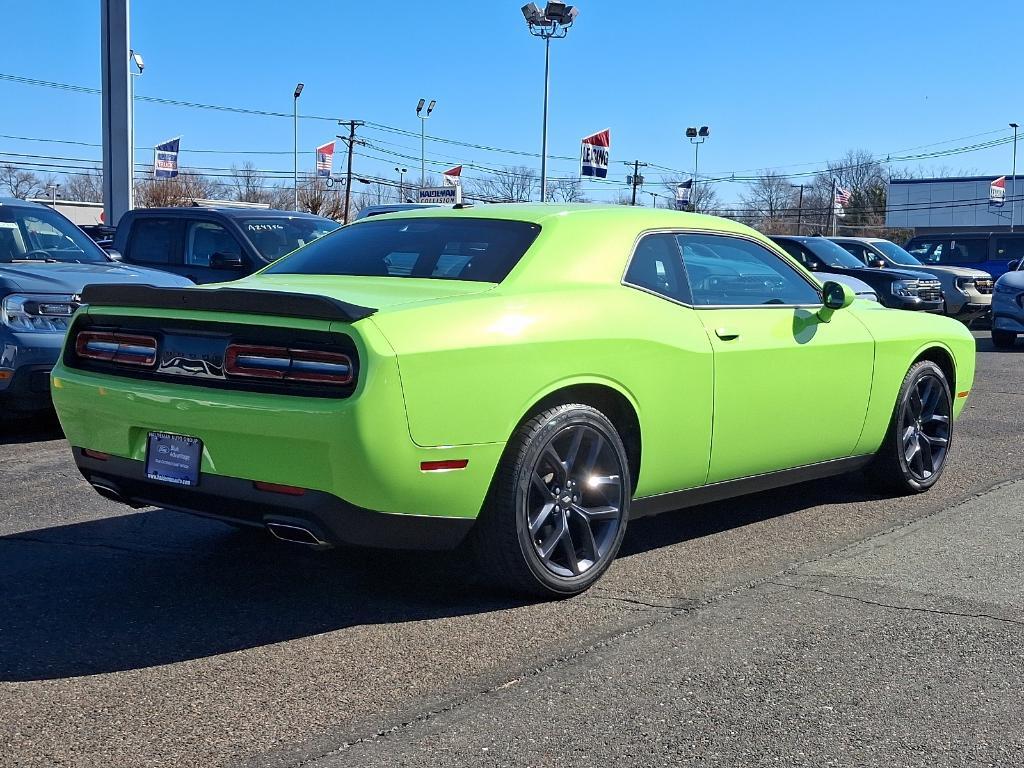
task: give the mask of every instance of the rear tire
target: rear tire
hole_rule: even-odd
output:
[[[1003,349],[1012,348],[1016,344],[1017,332],[999,330],[993,329],[991,332],[992,340],[995,347]]]
[[[882,490],[903,494],[924,492],[934,485],[942,474],[951,444],[953,430],[951,389],[940,367],[933,362],[925,360],[912,365],[901,386],[889,427],[881,447],[866,471],[872,482]]]
[[[470,542],[480,566],[498,584],[515,592],[551,598],[563,598],[583,593],[603,575],[617,554],[626,531],[632,490],[626,451],[614,426],[600,411],[583,404],[565,404],[548,409],[525,422],[514,433],[504,453]]]

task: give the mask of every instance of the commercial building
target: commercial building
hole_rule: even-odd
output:
[[[933,232],[952,232],[1009,231],[1014,207],[1016,203],[1016,228],[1024,228],[1024,179],[1016,178],[1021,191],[1015,195],[1014,180],[1009,173],[1004,177],[1004,197],[999,201],[999,193],[992,194],[993,183],[1002,178],[998,176],[961,177],[893,180],[888,184],[886,227],[913,229],[919,234]]]

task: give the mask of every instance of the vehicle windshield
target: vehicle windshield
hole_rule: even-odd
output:
[[[870,242],[873,246],[884,253],[886,257],[897,264],[904,266],[922,266],[922,262],[900,246],[890,241],[881,240]]]
[[[827,266],[838,268],[861,268],[865,266],[854,256],[833,241],[820,237],[814,237],[803,241],[804,245],[819,259]]]
[[[239,224],[260,255],[269,261],[273,261],[340,227],[338,222],[322,217],[306,216],[294,217],[270,217],[242,219]]]
[[[110,258],[84,233],[64,217],[48,208],[0,205],[0,263],[31,262],[107,263]]]
[[[263,274],[308,274],[428,278],[499,283],[503,280],[530,246],[541,229],[538,225],[519,221],[447,217],[425,218],[402,218],[385,217],[371,219],[346,227],[315,242],[267,269]]]

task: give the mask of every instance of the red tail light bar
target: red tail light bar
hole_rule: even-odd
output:
[[[353,368],[351,358],[343,353],[269,346],[230,344],[225,351],[224,370],[228,376],[337,385],[351,384],[353,377]]]
[[[96,360],[148,367],[155,364],[157,356],[157,340],[153,336],[94,331],[82,331],[77,336],[75,342],[75,351],[79,357]]]

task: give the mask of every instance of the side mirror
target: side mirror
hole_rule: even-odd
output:
[[[105,249],[106,253],[110,259],[117,262],[121,262],[123,257],[121,253],[117,250],[112,248]]]
[[[220,252],[216,252],[210,255],[209,266],[216,269],[231,269],[238,270],[245,268],[245,262],[241,255],[237,254],[227,254]]]
[[[854,292],[848,285],[833,281],[828,281],[823,284],[823,308],[830,312],[848,307],[852,304],[856,297]]]
[[[1012,260],[1008,262],[1008,271],[1017,271],[1020,264],[1020,260]]]
[[[873,268],[886,268],[886,263],[883,259],[879,258],[874,258],[869,261],[869,266]]]

